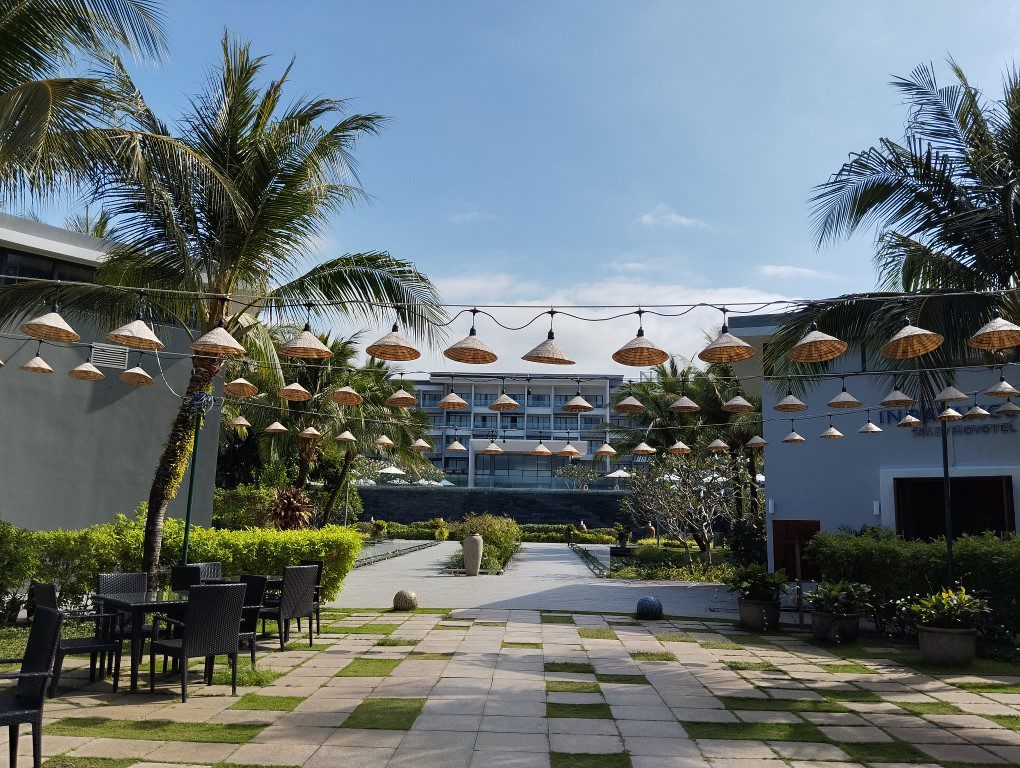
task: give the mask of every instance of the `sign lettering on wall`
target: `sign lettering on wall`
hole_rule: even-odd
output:
[[[986,407],[991,416],[983,422],[957,422],[949,428],[952,435],[1005,435],[1018,432],[1016,424],[1016,416],[997,413],[999,405],[991,405]],[[941,431],[937,420],[938,411],[928,409],[923,411],[919,409],[886,409],[879,412],[878,424],[883,425],[894,426],[908,414],[923,420],[922,424],[911,428],[911,434],[916,437],[928,437],[940,435]]]

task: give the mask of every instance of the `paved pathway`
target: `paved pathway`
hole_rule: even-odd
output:
[[[342,593],[333,605],[345,607],[383,608],[391,606],[394,592],[407,587],[417,594],[423,607],[561,610],[632,613],[640,597],[653,594],[662,601],[667,615],[733,618],[735,607],[733,598],[723,586],[675,582],[635,581],[597,578],[566,545],[526,543],[502,576],[482,576],[473,578],[440,574],[441,569],[461,544],[446,541],[440,545],[357,569],[346,578]]]

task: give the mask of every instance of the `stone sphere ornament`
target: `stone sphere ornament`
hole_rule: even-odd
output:
[[[393,608],[395,611],[404,612],[415,610],[418,606],[418,597],[413,591],[406,589],[402,589],[394,595],[393,602]]]
[[[638,619],[651,620],[658,620],[663,618],[663,607],[661,601],[657,598],[653,596],[645,596],[638,601],[636,615]]]

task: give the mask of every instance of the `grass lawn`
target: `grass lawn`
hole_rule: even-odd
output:
[[[547,692],[595,693],[600,693],[601,690],[597,682],[569,680],[550,680],[546,682],[546,688]]]
[[[973,663],[964,670],[967,674],[991,676],[1020,676],[1020,665],[978,657],[974,659]],[[896,662],[928,674],[943,675],[961,675],[961,668],[951,666],[947,667],[927,664],[921,658],[919,652],[905,652],[894,657]]]
[[[421,661],[428,660],[432,661],[439,660],[451,660],[455,655],[451,652],[424,652],[412,651],[406,658],[406,660],[417,660]]]
[[[181,722],[162,720],[116,720],[94,717],[63,718],[45,726],[44,732],[52,735],[101,737],[119,739],[142,739],[166,741],[212,742],[242,744],[248,742],[262,730],[264,726],[234,724]]]
[[[919,715],[936,714],[965,714],[964,710],[953,704],[941,701],[935,701],[931,702],[894,702],[900,707],[905,710]]]
[[[702,648],[714,650],[743,650],[744,646],[739,644],[727,641],[702,641],[698,643]]]
[[[286,674],[284,671],[274,670],[257,666],[253,668],[243,656],[238,659],[238,667],[237,682],[238,686],[264,687]],[[231,681],[231,673],[228,667],[219,664],[214,668],[213,679],[213,685],[229,685]],[[178,685],[179,677],[171,676],[161,682],[157,675],[157,688],[161,685]]]
[[[507,622],[503,621],[475,621],[474,624],[475,626],[498,627],[506,627]]]
[[[310,646],[306,639],[302,640],[292,640],[285,644],[285,650],[290,651],[309,651],[320,652],[328,649],[332,647],[332,643],[327,643],[315,642]]]
[[[400,663],[401,659],[378,659],[356,658],[337,673],[335,677],[387,677]]]
[[[281,711],[293,711],[306,698],[299,696],[271,696],[249,693],[243,696],[228,708],[234,710],[258,710]]]
[[[67,755],[60,755],[44,759],[45,768],[126,768],[138,762],[138,758],[113,758],[91,757],[74,757]]]
[[[584,639],[618,640],[618,637],[612,629],[606,628],[599,628],[583,627],[578,629],[579,636]]]
[[[629,754],[625,752],[619,753],[598,754],[578,753],[564,753],[554,752],[550,754],[550,768],[631,768],[632,762]]]
[[[542,649],[542,643],[536,642],[504,642],[501,643],[501,648],[506,648],[510,649],[514,648],[523,649]]]
[[[353,627],[340,627],[337,631],[349,634],[371,634],[388,635],[394,632],[400,625],[395,623],[391,624],[385,623],[367,623],[362,625]]]
[[[880,674],[876,670],[855,662],[849,662],[847,663],[819,664],[818,666],[825,671],[831,673],[877,674]]]
[[[905,742],[899,741],[874,743],[860,742],[837,742],[837,746],[847,753],[853,761],[861,763],[929,763],[934,762],[932,758],[915,747]]]
[[[729,668],[736,671],[780,671],[777,666],[769,662],[728,661],[724,664]]]
[[[980,693],[1020,693],[1020,684],[996,682],[955,682],[954,686],[968,691]]]
[[[360,703],[342,724],[341,728],[354,729],[402,730],[409,730],[420,713],[426,701],[426,698],[369,698]]]
[[[696,641],[693,637],[685,633],[664,633],[664,634],[655,634],[655,638],[661,642],[670,642],[695,643]]]
[[[546,707],[546,718],[553,718],[609,719],[613,719],[609,705],[604,703],[597,703],[579,704],[569,703],[547,702]]]
[[[792,700],[766,699],[739,697],[721,697],[720,700],[728,710],[776,711],[795,712],[849,712],[850,710],[836,702],[825,700]]]
[[[375,646],[391,647],[414,646],[418,645],[421,640],[408,638],[387,636],[376,642]]]
[[[1016,731],[1020,731],[1020,715],[986,715],[985,717],[990,720],[1005,728]]]
[[[545,662],[544,667],[544,672],[555,673],[566,673],[595,674],[594,666],[588,663],[574,662]]]
[[[596,680],[601,683],[618,684],[632,684],[649,685],[650,683],[644,675],[616,674],[595,674]]]
[[[666,651],[660,652],[637,652],[629,654],[634,661],[677,661],[678,659],[674,653]]]
[[[881,696],[873,691],[857,689],[849,689],[847,690],[836,690],[825,692],[824,695],[831,701],[870,702],[879,702],[883,700]]]
[[[23,656],[28,636],[29,629],[26,627],[5,627],[0,629],[0,658],[12,659],[19,658]],[[17,665],[0,665],[0,671],[9,671],[16,670]]]
[[[432,628],[435,630],[458,631],[467,631],[470,627],[469,625],[449,624],[438,624]]]
[[[546,624],[574,624],[573,616],[569,615],[549,614],[542,613],[541,616],[541,623]]]
[[[806,723],[707,723],[683,721],[682,725],[692,739],[754,740],[767,741],[827,742],[829,741],[816,726]]]

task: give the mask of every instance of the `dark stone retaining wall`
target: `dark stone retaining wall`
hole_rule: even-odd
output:
[[[505,515],[513,518],[519,523],[578,524],[582,519],[588,527],[610,527],[619,520],[630,527],[631,521],[620,510],[621,501],[629,494],[624,491],[526,489],[436,488],[406,486],[372,487],[359,488],[364,510],[360,520],[375,519],[405,523],[442,517],[448,521],[457,520],[472,512]]]

